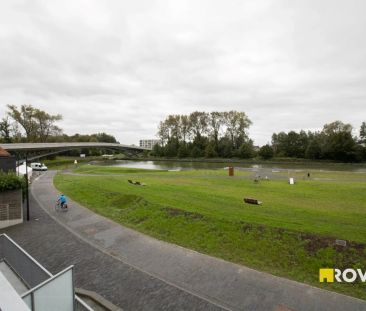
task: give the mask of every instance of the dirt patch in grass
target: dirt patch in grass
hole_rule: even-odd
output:
[[[242,222],[241,220],[240,224],[242,225],[242,231],[245,233],[250,233],[254,232],[258,235],[260,236],[264,234],[267,229],[267,231],[271,231],[273,230],[269,228],[262,225],[255,225],[248,223]]]
[[[305,247],[305,249],[309,255],[313,255],[317,253],[320,249],[325,248],[331,246],[335,246],[335,240],[334,238],[326,237],[322,237],[314,235],[301,233],[303,234],[299,234],[300,239],[306,242]]]
[[[119,208],[124,208],[128,206],[135,205],[146,205],[147,203],[142,197],[134,195],[123,195],[119,194],[119,195],[112,199],[111,203],[115,206]]]
[[[198,213],[185,211],[180,209],[170,207],[166,207],[162,209],[163,211],[167,212],[170,216],[175,217],[183,216],[188,219],[199,220],[203,219],[204,217],[203,215]]]
[[[142,217],[138,217],[130,219],[130,222],[133,224],[137,225],[144,222],[150,218],[147,216],[140,216]]]
[[[258,238],[268,238],[269,235],[274,239],[278,239],[282,240],[286,237],[291,237],[296,240],[304,242],[304,248],[309,256],[313,256],[320,250],[328,247],[332,247],[334,249],[338,252],[345,253],[351,249],[352,249],[357,253],[362,254],[366,249],[366,245],[352,241],[346,241],[346,246],[337,245],[335,242],[336,238],[332,237],[322,236],[306,233],[293,231],[289,230],[285,230],[282,228],[274,228],[248,223],[241,221],[240,224],[242,232],[246,234],[254,234]]]
[[[346,246],[338,245],[335,242],[336,239],[331,237],[324,237],[311,234],[307,234],[303,233],[299,235],[301,239],[307,241],[305,248],[309,255],[313,255],[314,254],[318,251],[323,248],[329,247],[333,247],[337,252],[346,252],[347,250],[352,248],[353,249],[357,251],[355,252],[363,253],[365,249],[366,245],[359,243],[351,241],[346,241]]]

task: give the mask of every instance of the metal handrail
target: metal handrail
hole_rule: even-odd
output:
[[[23,298],[33,293],[55,279],[56,278],[69,270],[74,268],[74,266],[72,265],[66,268],[55,275],[53,275],[39,263],[27,252],[5,233],[1,233],[3,234],[0,234],[0,238],[5,238],[7,239],[16,247],[33,263],[39,268],[46,274],[50,277],[21,295],[20,297]],[[76,301],[87,311],[95,311],[90,307],[80,298],[75,294],[75,290],[73,288],[74,296],[74,301]],[[73,286],[74,288],[74,283]]]
[[[75,300],[83,306],[86,310],[87,311],[94,311],[94,309],[93,309],[88,305],[79,297],[76,294],[75,296]]]
[[[44,272],[50,276],[51,278],[53,275],[41,265],[27,252],[13,240],[7,235],[8,234],[3,233],[1,235],[0,233],[0,237],[4,236],[6,238],[11,242],[27,257]]]
[[[21,295],[21,298],[23,298],[28,295],[42,287],[52,281],[56,278],[68,271],[74,267],[73,264],[65,269],[41,283],[34,287],[28,291]]]

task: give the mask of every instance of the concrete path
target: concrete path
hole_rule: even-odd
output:
[[[206,310],[219,311],[224,310],[210,302],[150,275],[125,263],[117,258],[83,240],[52,218],[40,207],[33,197],[31,197],[31,221],[4,229],[0,229],[0,233],[6,233],[54,275],[73,263],[75,276],[75,283],[76,287],[96,292],[125,311],[173,310],[177,311],[184,310]]]
[[[32,189],[33,195],[39,205],[60,224],[74,235],[85,242],[117,260],[130,266],[132,271],[146,274],[147,277],[185,293],[190,297],[194,297],[207,304],[202,309],[207,310],[218,308],[234,310],[327,310],[332,311],[355,310],[366,310],[366,301],[356,299],[277,277],[195,252],[184,248],[160,241],[124,227],[96,214],[74,202],[70,201],[70,210],[66,213],[55,213],[54,208],[54,203],[58,193],[51,183],[55,172],[47,172],[34,182]],[[90,264],[98,267],[98,259],[91,259]],[[194,306],[189,310],[199,310],[201,305]],[[161,310],[165,309],[151,307],[146,310]],[[173,310],[175,306],[167,306],[165,310]],[[121,283],[127,282],[121,277]],[[115,295],[120,295],[116,289]],[[141,294],[140,299],[146,299]]]

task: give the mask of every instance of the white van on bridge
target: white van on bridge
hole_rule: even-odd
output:
[[[48,167],[41,163],[31,163],[31,165],[30,165],[33,171],[47,171]]]

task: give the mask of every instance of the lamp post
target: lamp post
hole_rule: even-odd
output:
[[[27,210],[27,214],[26,218],[28,222],[30,219],[29,196],[29,189],[28,170],[28,161],[27,154],[26,152],[25,158],[26,174],[25,173],[26,184],[25,188],[26,194],[26,203],[27,207],[26,212]]]

